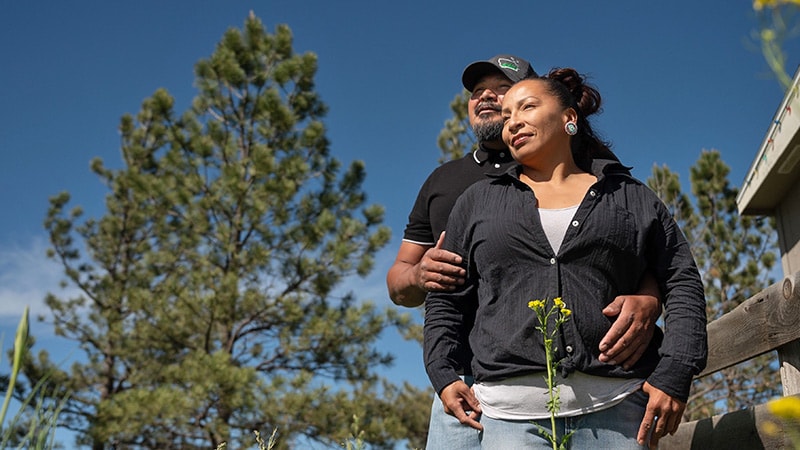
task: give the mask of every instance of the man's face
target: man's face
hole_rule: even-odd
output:
[[[468,113],[469,121],[477,140],[481,142],[490,141],[497,141],[501,139],[503,123],[501,113],[501,105],[504,95],[512,85],[511,81],[499,72],[482,77],[475,86],[468,103]]]

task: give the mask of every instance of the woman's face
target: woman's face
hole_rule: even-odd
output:
[[[547,89],[546,81],[532,79],[521,81],[508,90],[503,99],[502,105],[503,129],[503,140],[517,160],[525,165],[560,156],[557,152],[564,151],[569,154],[569,136],[565,131],[565,125],[568,121],[577,119],[573,108],[564,108],[555,97]]]

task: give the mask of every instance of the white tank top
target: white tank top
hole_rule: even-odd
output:
[[[546,236],[555,254],[557,255],[569,225],[579,205],[558,209],[550,209],[538,208],[539,213],[542,226]]]
[[[489,418],[510,420],[536,420],[549,418],[550,414],[546,407],[549,396],[549,392],[545,379],[545,372],[537,372],[532,374],[510,378],[501,381],[474,383],[473,390],[481,406],[482,413]],[[630,394],[641,388],[645,379],[628,379],[594,376],[579,372],[574,372],[565,379],[557,376],[556,381],[561,405],[556,417],[571,417],[609,408],[617,404]]]

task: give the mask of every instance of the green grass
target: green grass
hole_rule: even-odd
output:
[[[0,448],[10,448],[42,450],[55,448],[55,434],[59,413],[66,403],[68,397],[63,398],[56,404],[47,404],[44,399],[43,392],[47,381],[46,377],[39,381],[25,398],[21,400],[18,410],[6,423],[6,418],[28,344],[29,309],[26,307],[16,332],[9,383],[0,412]]]

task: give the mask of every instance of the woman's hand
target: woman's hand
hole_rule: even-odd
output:
[[[637,441],[641,446],[647,443],[650,449],[656,449],[659,439],[667,434],[675,434],[682,419],[682,415],[686,407],[685,403],[670,396],[664,392],[645,381],[642,389],[649,397],[644,417],[639,429],[637,437]],[[650,434],[649,443],[647,440],[649,432]]]
[[[444,406],[444,411],[448,414],[452,415],[458,419],[461,424],[467,425],[478,430],[483,430],[482,426],[478,421],[480,417],[481,411],[479,403],[472,390],[464,381],[458,380],[445,387],[440,394],[440,398]]]

